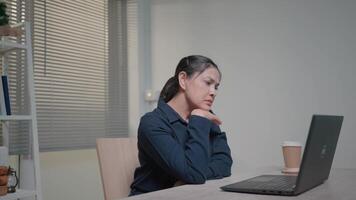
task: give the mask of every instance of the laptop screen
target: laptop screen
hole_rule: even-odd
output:
[[[295,192],[300,193],[322,183],[327,179],[328,179],[333,160],[340,131],[343,120],[343,116],[314,115],[313,116],[306,144],[300,169],[300,173],[298,177]]]

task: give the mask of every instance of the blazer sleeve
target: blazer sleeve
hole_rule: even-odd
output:
[[[231,168],[233,161],[231,157],[231,152],[229,147],[227,141],[226,133],[221,131],[219,127],[217,125],[213,124],[210,136],[212,141],[211,143],[212,145],[212,150],[208,167],[208,170],[206,174],[208,180],[209,179],[214,179],[226,177],[231,175]]]
[[[138,131],[138,138],[139,146],[153,159],[155,163],[169,174],[186,183],[199,184],[206,182],[206,173],[209,162],[209,134],[212,122],[209,120],[203,117],[192,115],[189,119],[188,127],[187,131],[189,136],[184,148],[179,143],[173,136],[172,131],[169,126],[165,124],[164,120],[154,116],[142,116]]]

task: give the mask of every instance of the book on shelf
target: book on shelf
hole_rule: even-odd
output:
[[[2,97],[1,102],[1,114],[4,115],[11,115],[11,105],[9,92],[8,79],[6,75],[2,75],[1,78],[1,85],[2,87],[0,88],[2,91],[2,93],[0,93],[1,96],[0,97]]]
[[[4,96],[3,87],[2,80],[0,80],[0,115],[6,115],[5,100]]]

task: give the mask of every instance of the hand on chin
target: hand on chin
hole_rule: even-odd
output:
[[[210,111],[211,110],[211,106],[206,104],[207,103],[205,103],[201,105],[197,108],[200,109],[207,111]]]

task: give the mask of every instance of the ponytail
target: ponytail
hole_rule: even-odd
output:
[[[179,88],[179,84],[178,79],[175,75],[168,80],[161,91],[160,95],[160,99],[162,99],[166,102],[170,101],[178,92]]]

